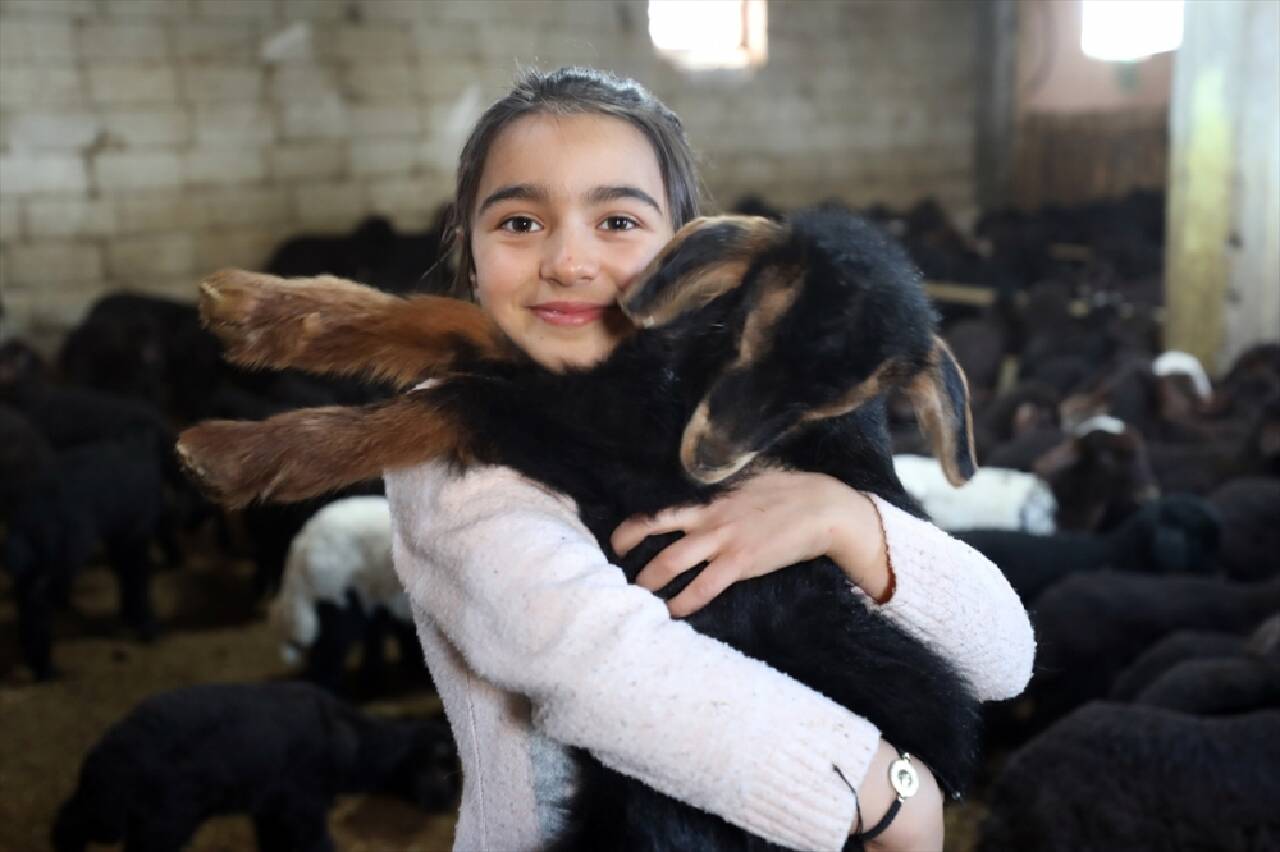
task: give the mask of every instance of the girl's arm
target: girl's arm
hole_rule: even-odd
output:
[[[858,495],[858,499],[868,500],[881,524],[890,587],[877,595],[858,582],[865,562],[836,558],[867,601],[948,659],[971,683],[980,701],[1011,699],[1025,689],[1031,677],[1036,645],[1033,630],[1027,611],[999,568],[982,554],[927,521],[915,517],[873,495]]]
[[[936,650],[969,679],[979,700],[1000,700],[1018,695],[1029,681],[1036,645],[1027,612],[998,567],[977,551],[928,522],[916,518],[877,497],[865,495],[831,477],[815,473],[775,470],[758,474],[706,506],[677,507],[650,518],[634,518],[619,526],[612,539],[613,549],[622,554],[649,535],[680,530],[686,534],[651,560],[635,582],[653,591],[704,560],[710,564],[669,604],[673,616],[685,616],[702,607],[730,584],[824,554],[838,562],[869,606],[879,605],[883,613]]]
[[[533,699],[535,726],[555,740],[588,749],[606,765],[778,844],[795,848],[840,850],[854,822],[854,798],[836,770],[855,786],[861,785],[880,744],[878,729],[815,691],[670,617],[663,601],[626,581],[622,572],[608,562],[567,498],[549,492],[505,468],[477,468],[458,478],[436,464],[386,472],[386,486],[392,509],[396,569],[411,601],[426,611],[481,678]]]

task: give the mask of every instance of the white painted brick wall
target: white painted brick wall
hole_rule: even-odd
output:
[[[0,67],[0,108],[35,108],[46,109],[53,106],[66,105],[79,105],[86,102],[86,91],[81,70],[77,67],[45,66],[30,64],[16,64],[5,56]]]
[[[17,153],[13,154],[0,154],[0,196],[22,196],[49,192],[68,193],[85,193],[88,189],[88,178],[84,158],[68,153]]]
[[[114,204],[104,199],[62,198],[34,198],[25,202],[25,231],[32,239],[84,236],[108,236],[117,232]]]
[[[20,235],[20,213],[19,202],[15,199],[0,199],[0,245],[6,242],[16,242]]]
[[[276,145],[268,151],[270,177],[273,182],[284,184],[291,183],[300,179],[337,178],[346,173],[350,162],[349,146],[344,142],[329,142],[289,143]]]
[[[4,132],[0,137],[0,144],[15,152],[23,152],[35,154],[87,149],[105,130],[104,124],[99,117],[87,111],[45,112],[35,110],[18,114],[4,124]]]
[[[210,225],[203,197],[198,194],[174,188],[167,190],[132,190],[112,196],[116,212],[115,216],[118,232],[122,234],[141,234],[176,229],[194,231],[202,229]]]
[[[189,185],[221,185],[251,183],[263,180],[266,175],[265,155],[261,149],[244,147],[208,147],[191,149],[182,155],[182,171],[184,182]]]
[[[907,204],[929,193],[960,209],[973,204],[977,0],[826,2],[822,0],[775,0],[770,4],[769,65],[752,73],[690,76],[654,54],[647,36],[647,0],[0,0],[0,252],[10,314],[46,324],[75,316],[92,295],[123,284],[187,294],[199,276],[220,266],[261,266],[277,240],[303,231],[344,232],[372,211],[387,214],[402,228],[422,228],[452,191],[454,163],[464,135],[481,111],[506,90],[518,66],[587,62],[635,75],[683,116],[714,201],[725,205],[750,190],[786,206],[828,197]]]
[[[16,290],[37,289],[70,282],[92,282],[102,279],[104,268],[101,249],[93,243],[76,240],[42,240],[21,242],[8,247],[8,285]]]
[[[77,55],[81,58],[91,60],[106,60],[126,62],[164,60],[169,54],[168,35],[164,27],[156,23],[144,22],[123,23],[94,21],[85,23],[77,29]]]
[[[106,256],[108,272],[115,282],[127,284],[169,278],[195,272],[195,238],[187,232],[174,232],[123,237],[108,242]]]
[[[177,100],[177,78],[173,69],[163,64],[120,63],[103,61],[86,63],[85,74],[90,99],[96,104],[128,104],[170,103]]]
[[[97,154],[93,160],[93,166],[95,185],[102,191],[134,190],[176,187],[182,184],[182,156],[175,151],[104,151]]]

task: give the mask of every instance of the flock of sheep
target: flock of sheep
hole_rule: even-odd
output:
[[[889,399],[897,476],[937,522],[999,564],[1031,613],[1038,640],[1037,672],[1023,697],[986,708],[987,769],[973,794],[988,810],[977,845],[981,849],[1266,849],[1280,841],[1280,527],[1280,342],[1251,347],[1216,377],[1185,353],[1160,351],[1158,313],[1161,203],[1139,195],[1090,209],[990,214],[963,235],[930,203],[903,213],[874,208],[865,214],[901,241],[928,277],[989,288],[988,308],[944,306],[944,333],[969,378],[980,473],[965,489],[952,490],[919,438],[908,405]],[[357,790],[392,792],[433,810],[453,805],[459,781],[447,729],[439,720],[387,720],[362,713],[338,695],[349,650],[362,647],[360,675],[374,690],[384,674],[387,637],[399,640],[399,662],[427,680],[406,603],[390,566],[389,513],[377,482],[299,505],[249,507],[235,519],[253,546],[254,584],[244,594],[266,599],[285,656],[299,666],[297,683],[211,684],[151,696],[109,729],[85,758],[78,788],[57,815],[53,842],[60,851],[128,838],[140,848],[179,849],[208,815],[231,811],[251,814],[261,848],[324,848],[325,817],[336,796]],[[39,680],[58,676],[55,617],[83,565],[101,558],[119,578],[121,618],[144,641],[160,633],[148,585],[156,555],[176,565],[193,529],[224,530],[229,518],[202,498],[173,462],[176,429],[207,418],[258,419],[303,406],[364,403],[386,397],[388,388],[286,372],[252,373],[229,366],[189,304],[121,292],[98,300],[51,363],[16,339],[0,346],[0,554],[17,610],[21,660]],[[326,271],[297,265],[316,255],[353,278],[397,236],[373,222],[350,239],[315,239],[281,249],[272,268],[283,275]],[[773,213],[757,199],[742,209]]]

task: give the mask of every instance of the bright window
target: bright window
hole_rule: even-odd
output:
[[[745,68],[763,65],[765,61],[766,17],[765,0],[649,0],[649,32],[655,47],[677,64],[690,69]]]
[[[1145,58],[1154,54],[1177,49],[1181,45],[1183,30],[1183,0],[1082,0],[1082,50],[1086,55],[1096,59],[1118,61],[1131,61]]]

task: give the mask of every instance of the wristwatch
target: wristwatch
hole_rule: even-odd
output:
[[[905,800],[915,795],[919,788],[919,776],[915,768],[911,763],[911,755],[906,752],[900,752],[899,757],[890,764],[888,772],[889,782],[896,795],[888,810],[875,826],[855,836],[859,841],[865,842],[873,839],[885,831],[897,814]]]

